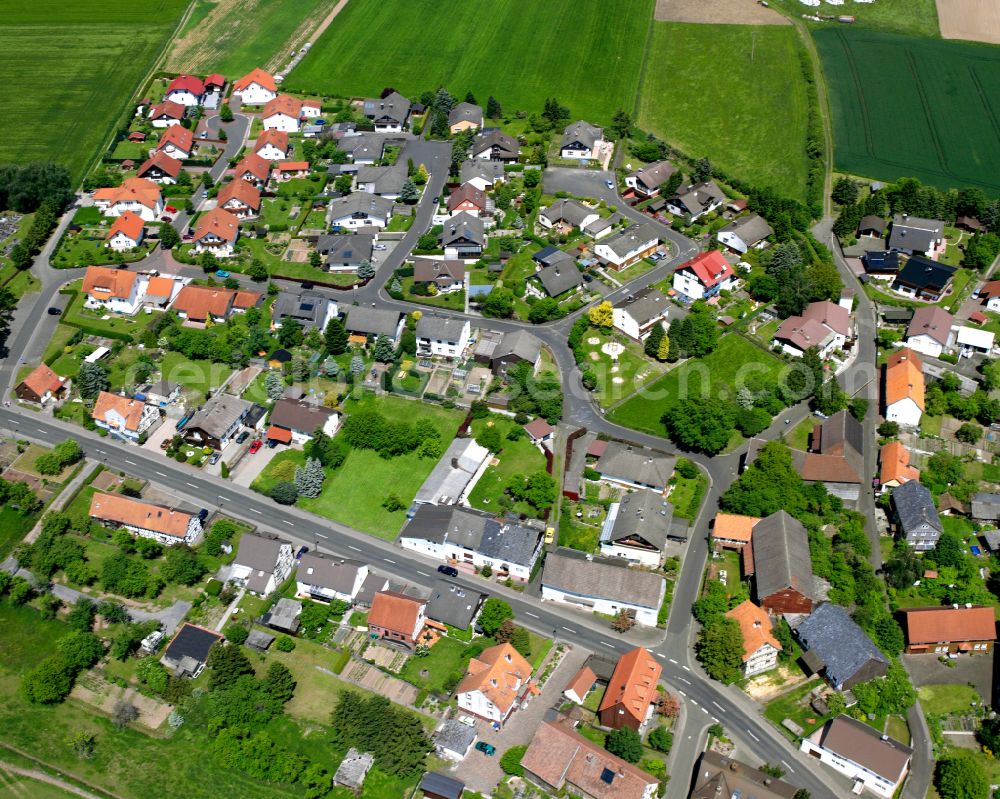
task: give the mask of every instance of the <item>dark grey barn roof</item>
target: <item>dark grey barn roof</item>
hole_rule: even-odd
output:
[[[824,603],[815,609],[810,616],[800,623],[796,629],[796,635],[805,648],[819,656],[825,666],[827,678],[833,686],[840,686],[851,679],[865,664],[872,660],[888,665],[888,660],[865,633],[850,617],[843,607],[830,603]],[[754,538],[758,534],[755,527]]]

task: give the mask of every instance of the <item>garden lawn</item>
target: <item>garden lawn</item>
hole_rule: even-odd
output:
[[[666,430],[660,420],[667,402],[680,398],[723,397],[732,401],[744,379],[757,375],[776,378],[785,366],[777,357],[765,351],[738,334],[730,333],[722,337],[716,350],[702,359],[692,359],[673,369],[606,414],[611,421],[638,430],[661,436],[666,435]]]
[[[413,277],[405,277],[400,279],[400,284],[404,294],[404,299],[410,302],[464,312],[465,308],[465,290],[443,293],[432,296],[416,294],[412,293]]]
[[[974,703],[981,703],[982,699],[973,688],[965,684],[937,684],[918,687],[918,696],[924,712],[930,715],[944,715],[968,712]]]
[[[133,337],[142,332],[154,317],[143,313],[132,317],[126,317],[90,310],[83,307],[86,297],[79,291],[83,281],[75,281],[70,288],[77,290],[62,316],[62,324],[79,327],[87,331],[100,335],[109,334],[114,338]],[[110,318],[103,319],[103,315]]]
[[[126,104],[158,56],[187,5],[187,0],[138,0],[125,4],[101,0],[80,0],[71,4],[60,0],[40,0],[29,4],[5,4],[0,32],[0,74],[17,76],[17,81],[5,81],[0,88],[0,104],[4,109],[5,133],[0,142],[0,163],[52,160],[68,167],[75,181],[81,179],[86,168],[110,138],[113,128],[129,111]]]
[[[3,777],[3,787],[0,787],[0,799],[22,799],[29,796],[33,799],[73,799],[78,795],[46,783],[4,772]]]
[[[804,200],[807,169],[805,146],[808,110],[807,89],[798,58],[801,45],[796,30],[790,26],[719,25],[654,22],[640,96],[638,122],[645,129],[653,131],[691,157],[708,157],[716,166],[753,185],[773,188],[783,196]]]
[[[207,391],[217,388],[232,374],[233,368],[225,364],[204,360],[192,360],[187,358],[179,352],[167,351],[160,363],[161,372],[163,379],[178,383],[186,389],[199,394],[203,400]]]
[[[500,500],[505,497],[505,489],[513,477],[519,475],[527,476],[538,471],[544,471],[546,466],[545,457],[526,435],[515,441],[506,440],[507,433],[515,424],[512,420],[495,415],[485,419],[474,420],[472,430],[475,435],[484,429],[487,421],[492,420],[500,431],[504,448],[496,457],[499,463],[488,467],[470,493],[468,499],[470,506],[486,511],[500,513],[503,508]],[[536,516],[536,510],[525,502],[511,504],[510,510],[516,513],[524,513],[530,516]]]
[[[663,373],[664,367],[645,356],[639,346],[620,335],[604,335],[591,328],[585,335],[581,346],[585,353],[585,368],[596,376],[597,384],[594,394],[600,405],[606,408],[631,395]],[[600,348],[610,341],[614,341],[624,344],[625,348],[615,361]],[[597,343],[591,344],[589,339],[597,339]]]
[[[469,644],[443,637],[432,645],[426,657],[409,657],[399,674],[400,678],[434,694],[444,694],[446,684],[455,672],[464,670],[470,659],[470,654],[463,655]],[[427,672],[426,676],[421,672]]]
[[[33,527],[38,518],[37,514],[22,515],[17,509],[6,507],[0,507],[0,561],[5,558]]]
[[[798,740],[791,732],[781,725],[782,721],[787,718],[797,723],[804,731],[807,736],[833,715],[818,718],[814,710],[803,701],[809,692],[821,684],[821,680],[816,678],[778,697],[766,705],[764,715],[785,735],[793,740]],[[806,718],[814,718],[816,723],[810,724],[806,723]]]
[[[516,110],[541,112],[546,98],[556,95],[576,119],[582,116],[595,123],[608,125],[617,109],[632,109],[637,94],[648,25],[652,16],[653,0],[553,0],[527,4],[519,0],[498,0],[485,6],[474,0],[351,0],[285,81],[285,89],[377,97],[387,82],[412,99],[441,85],[460,97],[471,90],[482,104],[492,93],[510,116]],[[433,36],[433,47],[428,47],[428,35]]]
[[[696,518],[707,488],[707,478],[699,471],[696,477],[690,479],[681,477],[675,473],[676,482],[669,496],[670,501],[674,508],[674,516],[692,521]]]

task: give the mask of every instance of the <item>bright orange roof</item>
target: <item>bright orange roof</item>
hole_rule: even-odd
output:
[[[270,144],[283,152],[287,153],[289,146],[289,138],[287,132],[274,129],[263,130],[258,137],[254,145],[254,153],[256,153],[267,144]]]
[[[235,242],[238,237],[238,231],[239,221],[237,217],[225,210],[217,207],[208,212],[198,220],[194,240],[198,241],[209,234],[213,234],[224,241]]]
[[[237,290],[233,305],[234,308],[244,310],[255,307],[262,297],[263,293],[246,290]]]
[[[56,374],[50,367],[42,363],[24,378],[22,382],[25,385],[41,398],[48,392],[56,392],[63,384],[65,379]]]
[[[242,179],[243,173],[250,172],[253,176],[259,180],[264,181],[268,179],[270,171],[270,163],[255,153],[248,153],[236,166],[234,172],[236,177]]]
[[[485,649],[477,658],[472,658],[468,665],[466,675],[456,688],[456,694],[479,691],[504,714],[508,712],[519,695],[521,689],[531,676],[532,668],[526,659],[508,642]]]
[[[136,214],[130,211],[126,211],[115,220],[110,229],[107,238],[109,240],[113,238],[115,234],[120,232],[133,241],[139,241],[144,229],[144,220]]]
[[[587,666],[583,666],[574,676],[564,690],[564,692],[572,692],[582,699],[595,683],[596,679],[595,673]]]
[[[173,537],[183,539],[186,535],[191,518],[190,514],[143,502],[118,494],[102,493],[98,492],[93,495],[89,512],[90,517],[103,521],[150,530]]]
[[[179,292],[172,306],[175,310],[185,313],[189,319],[198,321],[206,319],[209,315],[221,318],[227,316],[231,309],[236,293],[233,289],[223,289],[202,286],[186,285]]]
[[[96,190],[94,196],[94,200],[106,200],[111,205],[121,202],[135,201],[148,208],[154,209],[160,201],[160,189],[157,184],[147,179],[136,177],[126,179],[119,187]]]
[[[146,405],[143,401],[120,395],[102,391],[98,397],[91,415],[93,419],[106,422],[108,413],[114,412],[124,419],[124,426],[126,430],[137,431]]]
[[[888,359],[885,370],[885,404],[889,406],[907,398],[912,399],[923,412],[924,406],[925,386],[922,368],[922,363],[913,351],[908,348],[903,348],[891,354]]]
[[[753,527],[761,518],[718,512],[715,517],[712,534],[714,538],[749,543],[751,540]]]
[[[750,659],[761,647],[768,644],[780,651],[782,647],[772,633],[772,626],[767,613],[749,600],[745,601],[726,613],[726,617],[736,620],[740,627],[743,639],[744,652],[743,657],[744,662]]]
[[[292,441],[292,434],[291,430],[270,425],[267,431],[266,436],[268,440],[273,440],[287,444]]]
[[[92,296],[96,299],[105,300],[114,298],[121,299],[126,299],[130,297],[138,274],[122,269],[94,266],[87,268],[83,281],[82,290],[84,294]]]
[[[302,101],[287,94],[280,94],[265,105],[262,112],[262,119],[266,119],[272,116],[280,113],[296,119],[300,118],[302,107]]]
[[[299,171],[308,170],[309,166],[308,161],[283,161],[276,164],[275,167],[278,171]]]
[[[157,145],[157,149],[163,149],[166,145],[171,144],[187,153],[191,152],[193,145],[193,132],[182,125],[175,125],[167,128],[161,136]]]
[[[647,708],[654,700],[658,692],[657,684],[663,668],[645,648],[637,647],[624,655],[619,659],[599,708],[600,713],[611,707],[621,706],[631,715],[639,721],[644,721]]]
[[[424,603],[406,595],[391,591],[381,591],[375,594],[369,614],[369,624],[403,634],[408,637],[413,635],[415,627]]]
[[[174,282],[173,278],[164,276],[151,277],[147,285],[146,294],[147,297],[161,297],[169,299],[172,294]]]
[[[261,87],[270,91],[276,91],[277,86],[273,76],[269,73],[259,68],[255,68],[249,73],[236,81],[233,85],[233,89],[234,93],[241,93],[253,83],[257,83]]]
[[[932,644],[948,642],[979,641],[996,641],[996,622],[993,607],[976,606],[958,608],[945,607],[915,608],[903,611],[906,621],[907,639],[910,644]]]
[[[883,485],[894,481],[901,484],[909,480],[919,480],[920,472],[914,467],[910,466],[910,453],[900,441],[892,441],[883,446],[880,451],[880,481]]]
[[[248,181],[237,178],[222,186],[218,194],[218,205],[223,206],[229,201],[234,199],[241,204],[254,210],[259,210],[261,203],[260,191]]]

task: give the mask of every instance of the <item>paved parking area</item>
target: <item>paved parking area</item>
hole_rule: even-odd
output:
[[[934,684],[971,684],[989,706],[992,702],[994,693],[994,653],[975,655],[961,655],[953,662],[955,666],[948,666],[940,662],[935,655],[902,655],[902,661],[915,687]]]
[[[282,445],[271,449],[265,445],[255,454],[246,454],[231,473],[231,478],[234,483],[247,488],[265,468],[276,454],[290,448]],[[232,456],[227,452],[223,455],[227,461]],[[242,446],[247,447],[252,439],[248,439]],[[292,445],[293,448],[302,448],[298,445]],[[233,456],[237,451],[233,449]]]

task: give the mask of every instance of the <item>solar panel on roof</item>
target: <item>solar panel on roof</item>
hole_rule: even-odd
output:
[[[601,775],[601,780],[610,786],[613,783],[615,775],[615,771],[608,768],[604,768]]]

